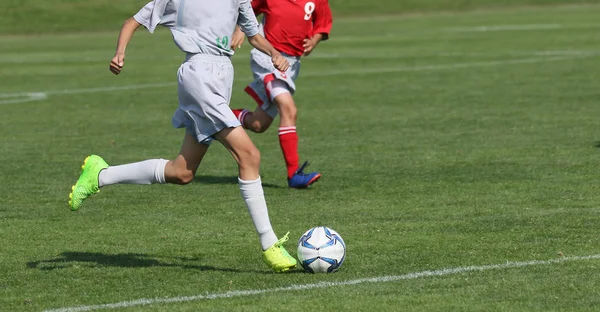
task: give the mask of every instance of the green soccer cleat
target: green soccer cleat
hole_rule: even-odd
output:
[[[270,268],[276,272],[285,272],[296,267],[296,259],[291,256],[283,246],[283,244],[289,240],[289,231],[287,234],[272,246],[263,252],[263,260]]]
[[[84,200],[90,196],[99,192],[98,181],[99,172],[109,166],[100,156],[94,155],[90,156],[86,157],[82,166],[82,172],[75,185],[72,186],[72,191],[69,195],[69,205],[72,211],[78,210],[81,206]]]

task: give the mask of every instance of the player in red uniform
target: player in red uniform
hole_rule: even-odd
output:
[[[263,29],[265,38],[288,60],[290,66],[287,71],[281,72],[274,68],[267,55],[255,49],[251,53],[251,67],[255,80],[246,87],[245,91],[258,103],[258,107],[252,112],[242,109],[233,110],[244,128],[254,132],[261,133],[267,130],[276,116],[280,113],[279,140],[287,168],[288,186],[292,188],[306,188],[320,178],[321,174],[317,172],[303,173],[308,161],[299,167],[298,144],[298,136],[296,130],[296,122],[297,110],[293,97],[296,88],[294,83],[298,75],[300,66],[300,57],[309,55],[320,41],[327,40],[332,26],[332,14],[327,0],[252,0],[252,4],[255,14],[263,16]],[[233,36],[231,45],[233,49],[239,48],[244,40],[244,35],[238,28]]]

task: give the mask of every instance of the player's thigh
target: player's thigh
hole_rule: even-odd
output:
[[[275,79],[267,84],[267,90],[271,97],[271,101],[275,103],[280,114],[282,118],[295,118],[296,112],[296,107],[289,84],[285,80]]]

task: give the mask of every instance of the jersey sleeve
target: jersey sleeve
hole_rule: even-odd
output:
[[[266,6],[266,0],[251,0],[252,9],[254,10],[255,14],[255,15],[259,15],[265,12]]]
[[[238,24],[247,37],[253,37],[259,33],[258,22],[249,0],[241,0],[239,9]]]
[[[170,0],[155,0],[148,3],[136,14],[133,17],[136,21],[148,29],[149,32],[153,33],[156,27],[160,24],[166,9],[167,5]]]
[[[316,7],[313,16],[313,31],[312,36],[318,34],[322,34],[323,36],[322,40],[327,40],[332,27],[332,13],[329,5],[328,0],[322,0]]]

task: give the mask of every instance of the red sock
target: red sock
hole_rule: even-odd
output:
[[[244,123],[246,117],[249,112],[248,110],[244,109],[233,109],[232,111],[236,117],[240,122],[243,128],[246,128],[245,123],[245,121]]]
[[[290,179],[298,168],[299,163],[298,148],[298,137],[295,125],[290,127],[279,127],[279,138],[280,144],[286,164],[288,175]]]

